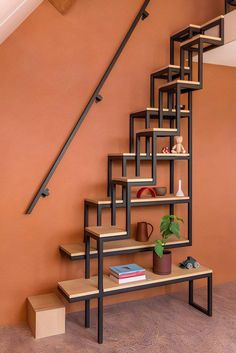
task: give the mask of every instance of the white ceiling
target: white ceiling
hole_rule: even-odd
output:
[[[0,0],[0,44],[26,19],[40,4],[44,0]]]

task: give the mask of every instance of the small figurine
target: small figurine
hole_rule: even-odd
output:
[[[170,153],[169,148],[168,146],[164,147],[163,147],[161,151],[162,153],[166,154]]]
[[[190,256],[188,256],[187,259],[180,263],[179,265],[181,268],[190,269],[194,268],[196,269],[200,267],[200,263],[197,260]]]
[[[171,152],[172,153],[178,153],[176,154],[186,153],[186,152],[182,144],[183,138],[182,136],[176,136],[176,145],[173,146]]]
[[[182,181],[183,180],[179,179],[178,184],[178,190],[176,194],[177,197],[184,197],[184,194],[182,190]]]

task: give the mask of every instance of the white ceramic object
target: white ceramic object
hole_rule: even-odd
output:
[[[176,194],[177,197],[183,197],[184,195],[184,194],[182,190],[182,181],[183,180],[179,179],[178,184],[178,190]]]

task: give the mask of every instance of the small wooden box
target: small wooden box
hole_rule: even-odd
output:
[[[28,297],[28,304],[27,302],[28,310],[28,322],[33,334],[36,339],[65,333],[65,307],[59,298],[53,293],[48,294]]]

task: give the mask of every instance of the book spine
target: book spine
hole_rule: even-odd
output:
[[[139,276],[135,277],[120,279],[119,279],[116,277],[112,275],[110,275],[110,279],[119,284],[123,284],[128,283],[139,281],[146,280],[146,275]]]
[[[114,276],[119,279],[126,278],[134,277],[139,276],[141,276],[145,274],[145,269],[144,271],[140,271],[131,273],[128,273],[118,274],[112,271],[109,272]]]

